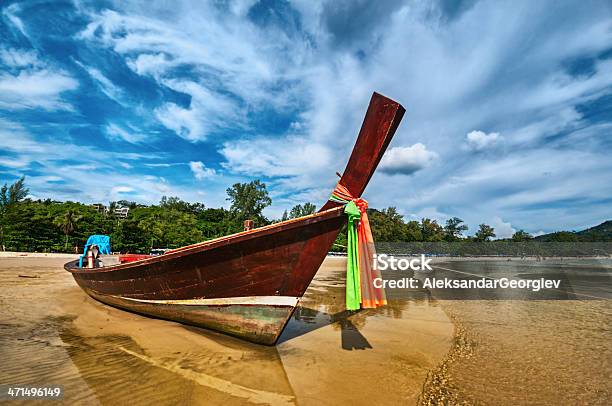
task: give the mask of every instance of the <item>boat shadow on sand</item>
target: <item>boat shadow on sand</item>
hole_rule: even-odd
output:
[[[341,347],[345,350],[359,350],[372,349],[371,345],[363,334],[359,330],[365,323],[368,312],[363,310],[357,311],[352,311],[346,310],[332,314],[305,307],[298,307],[295,311],[293,317],[286,327],[279,339],[278,344],[285,342],[329,325],[336,325],[341,331]]]

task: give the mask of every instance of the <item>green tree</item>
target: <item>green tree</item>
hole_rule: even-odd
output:
[[[47,206],[26,200],[14,205],[11,208],[6,214],[5,243],[8,250],[29,252],[34,251],[43,251],[47,252],[52,251],[61,250],[62,246],[62,234],[53,223],[54,216],[49,213]]]
[[[0,247],[4,252],[5,248],[5,237],[4,235],[6,223],[6,215],[13,206],[22,201],[27,197],[29,190],[25,185],[25,176],[22,176],[21,178],[9,186],[5,183],[0,190]]]
[[[494,231],[494,228],[484,223],[479,225],[479,230],[475,233],[474,238],[475,241],[489,241],[490,238],[494,238],[496,235]]]
[[[236,220],[230,212],[223,208],[208,208],[198,213],[197,218],[197,227],[202,233],[204,238],[209,239],[219,237],[241,231],[243,230],[243,226],[240,221]]]
[[[512,236],[512,241],[518,242],[522,242],[527,241],[533,239],[533,236],[527,232],[523,230],[517,230]]]
[[[144,218],[138,223],[138,227],[148,235],[150,239],[150,249],[153,249],[155,246],[155,241],[161,242],[163,235],[163,230],[159,213],[152,213],[152,214]]]
[[[64,251],[66,251],[68,247],[68,240],[70,235],[76,230],[78,222],[84,217],[82,216],[76,215],[73,210],[67,210],[62,217],[58,217],[54,220],[54,224],[61,229],[65,236]]]
[[[561,231],[559,232],[555,232],[548,235],[547,235],[545,239],[543,239],[544,241],[555,242],[574,242],[579,241],[579,239],[577,235],[573,232],[565,231]]]
[[[160,207],[167,209],[172,209],[184,212],[190,213],[197,214],[205,210],[205,206],[201,203],[191,203],[184,201],[177,197],[169,197],[163,196],[160,201]]]
[[[463,220],[457,217],[452,217],[446,221],[444,228],[445,240],[450,241],[455,241],[460,239],[462,232],[467,231],[468,229],[467,225],[465,225]]]
[[[348,225],[344,224],[336,238],[336,239],[334,243],[331,248],[332,253],[333,252],[347,252],[348,241],[347,236],[347,226]]]
[[[272,201],[268,194],[265,184],[259,180],[255,180],[248,183],[237,183],[226,190],[228,195],[227,200],[231,202],[230,211],[234,218],[241,222],[248,219],[254,220],[258,224],[266,223],[268,221],[262,216],[263,209],[271,205]]]
[[[114,226],[110,234],[111,240],[112,251],[138,253],[148,253],[150,250],[150,242],[147,236],[139,226],[140,221],[132,216],[134,212],[133,210],[129,218],[119,222]]]
[[[149,237],[150,243],[150,248],[176,248],[202,241],[203,237],[202,232],[197,227],[197,217],[192,213],[184,212],[174,209],[166,209],[157,206],[148,209],[146,215],[139,221],[139,228]]]
[[[162,216],[163,232],[163,243],[165,247],[172,248],[176,248],[200,242],[204,239],[201,231],[196,227],[197,221],[197,217],[192,213],[187,213],[178,211],[165,211]]]
[[[395,242],[404,241],[406,236],[405,227],[403,220],[403,216],[399,213],[395,207],[390,207],[381,210],[371,209],[367,210],[373,237],[375,241],[384,242]]]
[[[289,218],[293,219],[305,216],[312,214],[316,212],[316,207],[313,203],[308,202],[303,205],[299,204],[295,206],[291,209],[289,214]]]
[[[423,241],[423,236],[419,222],[414,220],[407,222],[405,228],[406,232],[406,237],[405,241],[411,242],[418,241]]]
[[[423,218],[421,221],[421,230],[423,241],[432,242],[442,241],[444,238],[444,230],[442,226],[438,224],[436,220],[432,220],[428,218]]]

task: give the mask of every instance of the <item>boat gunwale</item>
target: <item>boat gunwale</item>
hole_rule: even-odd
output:
[[[265,226],[224,236],[194,244],[189,245],[175,249],[165,254],[126,263],[97,268],[79,268],[73,265],[78,261],[71,261],[64,265],[65,270],[74,274],[89,274],[114,271],[127,269],[144,265],[149,265],[212,249],[230,244],[268,235],[276,232],[283,231],[318,222],[330,218],[341,217],[344,213],[344,206],[340,206],[297,218],[283,221]]]

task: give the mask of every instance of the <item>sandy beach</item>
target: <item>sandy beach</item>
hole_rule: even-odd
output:
[[[63,384],[65,389],[64,403],[107,404],[214,404],[367,404],[374,399],[383,404],[416,404],[428,375],[443,359],[452,346],[454,327],[439,304],[424,298],[407,301],[393,301],[387,308],[348,315],[344,311],[344,258],[330,258],[324,263],[276,347],[260,346],[209,331],[136,315],[101,304],[85,295],[62,267],[67,258],[0,258],[0,356],[5,362],[0,371],[0,382],[8,384]]]
[[[438,300],[434,293],[416,289],[409,292],[390,292],[388,307],[350,314],[344,311],[344,258],[330,257],[324,262],[276,347],[259,346],[220,334],[167,321],[148,318],[106,306],[85,295],[62,267],[66,257],[22,257],[0,257],[0,357],[4,360],[0,380],[4,384],[64,384],[66,404],[211,404],[372,404],[510,404],[610,404],[612,368],[612,303],[609,299],[579,300]],[[442,263],[438,266],[477,272],[543,271],[560,269],[560,264],[511,263],[497,261],[474,264],[463,261]],[[609,289],[609,263],[565,260],[563,267],[584,273],[590,270],[604,279],[598,289]],[[574,282],[574,292],[597,291]]]

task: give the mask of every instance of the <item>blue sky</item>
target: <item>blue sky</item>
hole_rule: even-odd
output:
[[[131,1],[32,1],[0,2],[0,182],[11,182],[25,173],[33,197],[96,202],[125,199],[154,204],[163,195],[174,195],[212,207],[227,206],[225,188],[236,182],[259,178],[268,184],[274,204],[265,213],[274,218],[295,204],[310,201],[320,206],[328,196],[350,152],[372,91],[378,91],[402,103],[408,109],[403,122],[365,196],[373,207],[397,206],[406,219],[462,217],[474,232],[480,221],[493,225],[503,238],[519,228],[538,233],[561,229],[582,229],[612,217],[612,8],[607,1],[560,2],[412,1],[176,1],[169,2]]]

